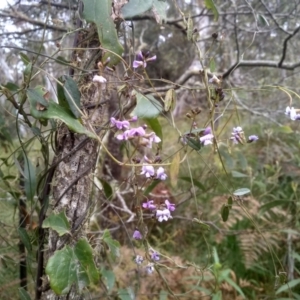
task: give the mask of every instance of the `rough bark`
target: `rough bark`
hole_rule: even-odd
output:
[[[62,124],[57,130],[56,143],[56,153],[55,162],[59,162],[56,167],[52,187],[53,197],[50,205],[54,212],[58,213],[65,211],[66,215],[71,226],[71,235],[65,235],[61,237],[54,231],[49,229],[48,249],[45,253],[46,257],[45,262],[58,250],[62,249],[66,245],[73,245],[82,237],[86,236],[85,229],[85,225],[94,206],[90,197],[91,188],[93,183],[93,173],[97,159],[97,150],[99,146],[97,141],[89,138],[84,135],[71,132],[66,125]],[[108,84],[104,86],[97,83],[92,82],[93,75],[90,74],[80,79],[79,88],[81,92],[81,108],[88,117],[81,120],[88,129],[92,126],[95,131],[102,137],[105,133],[103,129],[108,120],[105,103],[109,101],[116,101],[116,94],[114,85]],[[57,296],[49,287],[48,279],[45,276],[44,280],[43,293],[41,299],[85,299],[78,293],[74,285],[68,294],[63,296]],[[96,69],[100,56],[99,50],[87,50],[82,53],[77,54],[83,56],[81,61],[89,61],[89,68]],[[91,41],[84,45],[81,43],[81,47],[91,48],[95,49],[99,44],[97,38],[97,34],[91,34]],[[110,81],[108,74],[106,78]]]

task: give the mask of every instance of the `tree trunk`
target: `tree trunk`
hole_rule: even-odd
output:
[[[66,245],[72,246],[81,238],[86,236],[85,229],[85,224],[89,217],[94,206],[90,197],[91,188],[93,183],[93,173],[97,159],[97,150],[99,146],[97,141],[89,138],[84,135],[72,132],[69,129],[66,125],[62,124],[57,131],[56,146],[56,151],[57,155],[54,160],[57,164],[52,184],[53,198],[51,202],[51,207],[55,213],[65,212],[71,227],[71,235],[64,235],[59,237],[55,230],[49,229],[49,235],[48,248],[46,252],[46,262],[56,251],[61,249]],[[104,86],[101,84],[92,82],[93,75],[91,74],[80,80],[79,89],[81,92],[81,109],[89,116],[86,120],[82,118],[83,124],[89,129],[91,124],[95,131],[103,136],[105,133],[102,129],[107,124],[108,118],[105,105],[100,104],[110,101],[117,101],[115,87],[112,83],[108,89],[108,83]],[[41,299],[85,299],[78,293],[74,284],[69,293],[63,296],[58,296],[50,289],[46,278],[45,277],[43,289],[46,291],[42,294]],[[90,57],[98,57],[89,67],[96,70],[99,58],[99,50],[86,50],[84,54]],[[92,44],[90,42],[85,48],[95,48],[96,39],[94,34]],[[106,77],[109,81],[108,74]]]

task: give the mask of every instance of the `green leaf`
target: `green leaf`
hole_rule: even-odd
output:
[[[290,126],[277,126],[276,129],[277,132],[289,134],[294,132]]]
[[[33,66],[31,62],[29,62],[26,66],[23,72],[24,80],[26,82],[28,82],[30,80],[29,76],[30,76],[32,72],[32,68]]]
[[[248,164],[247,160],[245,156],[242,152],[238,152],[237,157],[238,155],[238,161],[240,166],[242,170],[247,170],[248,166]]]
[[[200,224],[200,228],[201,226],[203,230],[210,230],[210,226],[206,224],[200,220],[196,218],[192,218],[194,219],[192,221],[197,223]]]
[[[157,0],[153,0],[152,11],[154,15],[156,22],[162,24],[163,21],[167,19],[167,14],[166,14],[168,6],[168,5],[167,1]]]
[[[107,199],[111,199],[112,195],[113,195],[113,191],[112,188],[108,182],[102,179],[99,179],[102,185],[105,196]]]
[[[131,297],[131,293],[125,289],[119,289],[118,291],[118,295],[121,300],[131,300],[136,299]]]
[[[18,233],[22,242],[26,248],[29,253],[31,253],[32,249],[32,247],[30,239],[28,234],[25,228],[19,227],[18,229]]]
[[[149,186],[148,185],[146,189],[145,189],[143,194],[146,196],[148,196],[155,187],[155,186],[159,184],[160,181],[158,180],[154,180]]]
[[[70,111],[51,100],[48,103],[48,107],[43,110],[37,110],[37,101],[42,101],[37,99],[37,94],[32,92],[32,90],[28,90],[27,93],[30,104],[30,109],[31,115],[35,118],[40,120],[51,119],[58,119],[65,123],[69,128],[71,130],[77,133],[84,134],[91,138],[97,139],[96,135],[88,130],[82,125],[78,119],[74,118]]]
[[[286,205],[290,204],[291,202],[287,200],[273,200],[275,201],[271,201],[263,205],[259,208],[259,214],[262,215],[267,211],[273,208],[274,207]]]
[[[37,184],[36,177],[36,172],[34,167],[26,154],[25,153],[23,154],[24,158],[24,181],[25,193],[28,200],[32,201],[34,197],[36,189]]]
[[[213,295],[212,300],[222,300],[222,292],[220,290],[215,294]]]
[[[82,268],[88,277],[90,283],[97,284],[97,283],[99,279],[99,274],[94,262],[93,257],[93,252],[91,247],[89,243],[84,239],[80,239],[75,246],[74,251],[75,255],[79,262]]]
[[[65,211],[63,211],[58,214],[52,214],[43,221],[42,228],[50,228],[58,233],[59,236],[69,233],[70,229],[70,225],[65,214]]]
[[[64,76],[60,76],[62,77],[58,78],[57,87],[57,96],[59,105],[64,108],[68,111],[70,110],[69,105],[65,96],[63,84],[64,84]]]
[[[192,183],[200,189],[204,191],[206,190],[203,184],[197,180],[195,179],[192,180],[190,177],[179,177],[179,179]]]
[[[131,18],[135,16],[139,15],[151,9],[151,8],[153,4],[153,0],[130,0],[129,2],[124,5],[121,9],[121,13],[124,19]]]
[[[77,83],[69,76],[64,76],[64,94],[67,101],[70,109],[74,116],[78,119],[81,115],[80,110],[80,106],[81,94],[77,86]]]
[[[40,110],[38,111],[42,110],[42,107],[44,108],[44,109],[48,107],[49,105],[48,101],[46,100],[48,91],[43,87],[42,86],[38,86],[34,89],[28,89],[27,91],[27,95],[30,102],[31,104],[31,100],[35,105],[35,109]],[[41,106],[41,107],[38,107],[38,104],[42,105]]]
[[[246,298],[243,292],[239,286],[230,278],[229,277],[225,277],[224,280],[228,282],[226,283],[228,283],[244,298],[242,299],[246,299]]]
[[[163,110],[162,104],[151,95],[147,96],[143,96],[145,95],[138,93],[136,94],[137,100],[137,104],[135,108],[131,114],[140,118],[148,118],[146,119],[156,118]]]
[[[164,102],[164,110],[167,112],[174,109],[176,105],[176,93],[174,89],[169,89],[166,94]]]
[[[237,196],[241,196],[247,194],[251,192],[250,189],[246,188],[240,188],[242,189],[237,189],[237,190],[233,192],[233,195]]]
[[[200,138],[195,137],[197,138],[186,136],[185,138],[187,141],[187,145],[194,149],[194,150],[199,151],[202,147],[202,145],[199,139]]]
[[[0,141],[4,143],[4,142],[8,142],[8,143],[12,144],[13,142],[11,131],[11,130],[7,125],[7,119],[1,112],[0,117]]]
[[[224,147],[220,147],[219,150],[219,151],[221,155],[224,159],[226,166],[229,169],[233,169],[234,167],[234,162],[232,158],[228,152],[228,149]]]
[[[107,245],[111,252],[112,258],[114,259],[120,255],[119,250],[120,250],[120,246],[119,242],[113,239],[112,238],[110,232],[107,230],[105,230],[102,238],[105,244]]]
[[[49,258],[46,267],[46,273],[49,277],[51,289],[57,294],[59,295],[68,293],[73,283],[78,282],[79,280],[77,272],[78,267],[78,263],[75,259],[73,249],[67,246],[61,250],[56,251],[53,256]],[[84,282],[87,286],[87,277]]]
[[[110,270],[102,269],[101,272],[102,277],[104,277],[106,282],[106,286],[108,290],[108,292],[110,292],[114,286],[115,282],[115,277],[114,272]]]
[[[223,204],[221,210],[221,215],[223,222],[226,222],[228,220],[229,214],[230,209],[229,208],[227,204]]]
[[[98,34],[101,45],[107,52],[103,55],[102,60],[104,63],[110,56],[109,66],[115,65],[120,61],[120,57],[123,52],[123,48],[119,41],[116,28],[114,23],[111,17],[112,0],[105,0],[97,1],[83,0],[84,8],[82,17],[88,22],[91,22],[96,24]]]
[[[19,90],[19,86],[14,83],[10,82],[8,82],[2,87],[4,87],[10,91],[14,92]]]
[[[21,58],[21,59],[26,66],[31,62],[28,56],[25,54],[21,52],[19,54]]]
[[[160,124],[157,118],[154,118],[150,119],[145,119],[146,124],[150,127],[161,140],[160,145],[162,145],[163,138],[162,133],[162,129]]]
[[[161,290],[159,296],[159,300],[168,300],[168,292],[164,290]]]
[[[228,207],[231,209],[232,208],[233,200],[231,196],[230,195],[227,201]]]
[[[219,16],[219,14],[215,4],[213,0],[205,0],[204,3],[207,9],[212,10],[212,11],[214,15],[214,21],[217,21]]]
[[[260,14],[258,14],[258,18],[260,22],[261,22],[263,26],[269,26],[269,23],[264,15]]]
[[[21,300],[31,300],[31,298],[27,291],[23,288],[19,288],[19,296]]]
[[[48,261],[46,268],[46,273],[49,277],[51,289],[58,295],[69,293],[68,292],[73,284],[76,284],[80,292],[84,288],[92,283],[96,284],[99,278],[99,275],[94,263],[93,259],[92,250],[90,246],[86,240],[82,239],[77,242],[74,249],[69,246],[67,246],[61,250],[56,251],[52,257]]]
[[[237,171],[231,171],[232,177],[237,178],[244,178],[249,176],[246,174],[241,173]]]
[[[287,283],[279,288],[276,292],[276,294],[278,294],[285,291],[289,290],[300,284],[300,278],[296,279],[295,279]]]
[[[70,65],[70,61],[69,61],[62,56],[58,56],[56,59],[56,61],[58,64],[65,65],[69,66]]]
[[[210,61],[209,66],[210,72],[214,73],[212,72],[214,72],[216,68],[216,64],[214,58],[211,58]]]

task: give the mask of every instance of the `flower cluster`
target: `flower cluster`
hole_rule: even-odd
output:
[[[135,122],[137,119],[137,117],[134,117],[129,120],[116,120],[113,116],[110,120],[112,126],[113,126],[120,130],[124,130],[124,131],[115,137],[119,140],[128,140],[136,138],[139,138],[139,144],[148,148],[152,148],[152,143],[157,143],[161,142],[161,140],[154,132],[146,133],[146,129],[147,127],[146,125],[133,128],[130,128],[130,122]]]
[[[145,266],[145,270],[148,275],[151,275],[154,271],[154,263],[150,262]],[[144,258],[141,256],[139,255],[138,254],[134,260],[137,265],[141,265],[144,261]],[[158,258],[157,261],[159,258],[158,256]]]
[[[245,139],[244,133],[242,128],[239,126],[234,128],[233,129],[230,140],[231,139],[232,140],[234,144],[239,144],[239,143],[243,144],[243,142]],[[248,138],[247,142],[250,143],[258,140],[259,139],[258,136],[254,135],[250,135]]]
[[[300,120],[300,114],[296,113],[300,110],[298,109],[293,108],[295,107],[288,107],[290,106],[286,107],[286,111],[285,114],[289,116],[291,120]]]
[[[166,180],[167,176],[163,167],[159,167],[156,171],[156,173],[154,167],[151,165],[143,164],[142,170],[140,174],[146,176],[146,178],[153,178],[162,180]]]
[[[148,263],[145,267],[145,271],[146,271],[148,275],[152,274],[154,270],[154,262],[156,262],[160,260],[160,258],[159,253],[155,251],[155,250],[151,248],[150,250],[151,254],[150,256],[151,260],[150,262],[148,258]],[[134,260],[137,265],[141,265],[144,261],[144,258],[142,256],[138,255],[137,255]]]
[[[145,52],[141,51],[137,53],[136,60],[133,61],[133,68],[137,68],[141,67],[146,68],[147,64],[147,62],[156,60],[156,55],[150,57],[150,55],[149,51]]]
[[[164,204],[158,205],[160,206],[155,205],[153,200],[150,200],[142,204],[142,207],[151,211],[152,211],[159,222],[166,221],[167,221],[170,219],[172,219],[171,212],[175,210],[175,204],[169,202],[169,200],[165,200]]]
[[[139,138],[139,144],[148,148],[152,148],[152,143],[157,143],[161,142],[161,139],[153,132],[147,133],[146,130],[147,126],[146,125],[133,128],[130,128],[130,123],[133,122],[137,121],[137,117],[134,117],[129,120],[116,120],[113,116],[110,120],[111,125],[115,127],[119,130],[124,130],[121,134],[117,134],[116,138],[119,140],[131,140],[129,139]]]

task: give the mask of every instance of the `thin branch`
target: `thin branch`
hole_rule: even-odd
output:
[[[281,67],[282,67],[284,59],[285,59],[287,48],[287,44],[289,40],[299,32],[300,28],[300,26],[296,28],[293,33],[288,36],[284,41],[283,46],[283,51],[282,56],[279,62],[278,66]]]
[[[19,21],[23,21],[28,23],[31,24],[45,28],[46,27],[46,29],[55,30],[63,32],[67,32],[68,31],[67,28],[63,27],[60,27],[52,25],[46,24],[47,25],[45,27],[45,22],[33,19],[34,18],[30,18],[25,15],[21,13],[17,12],[17,16],[12,13],[6,13],[0,12],[0,17],[3,17],[15,19]]]
[[[264,7],[270,16],[273,21],[281,31],[288,35],[289,35],[291,34],[287,31],[281,26],[280,25],[277,21],[273,14],[272,13],[264,2],[263,0],[260,0],[261,3]]]
[[[235,69],[242,67],[262,67],[277,68],[281,69],[290,70],[292,71],[300,66],[300,62],[294,63],[287,63],[279,65],[279,62],[273,61],[262,60],[258,60],[248,61],[244,60],[244,61],[234,63],[227,71],[222,74],[223,79],[227,78]]]

